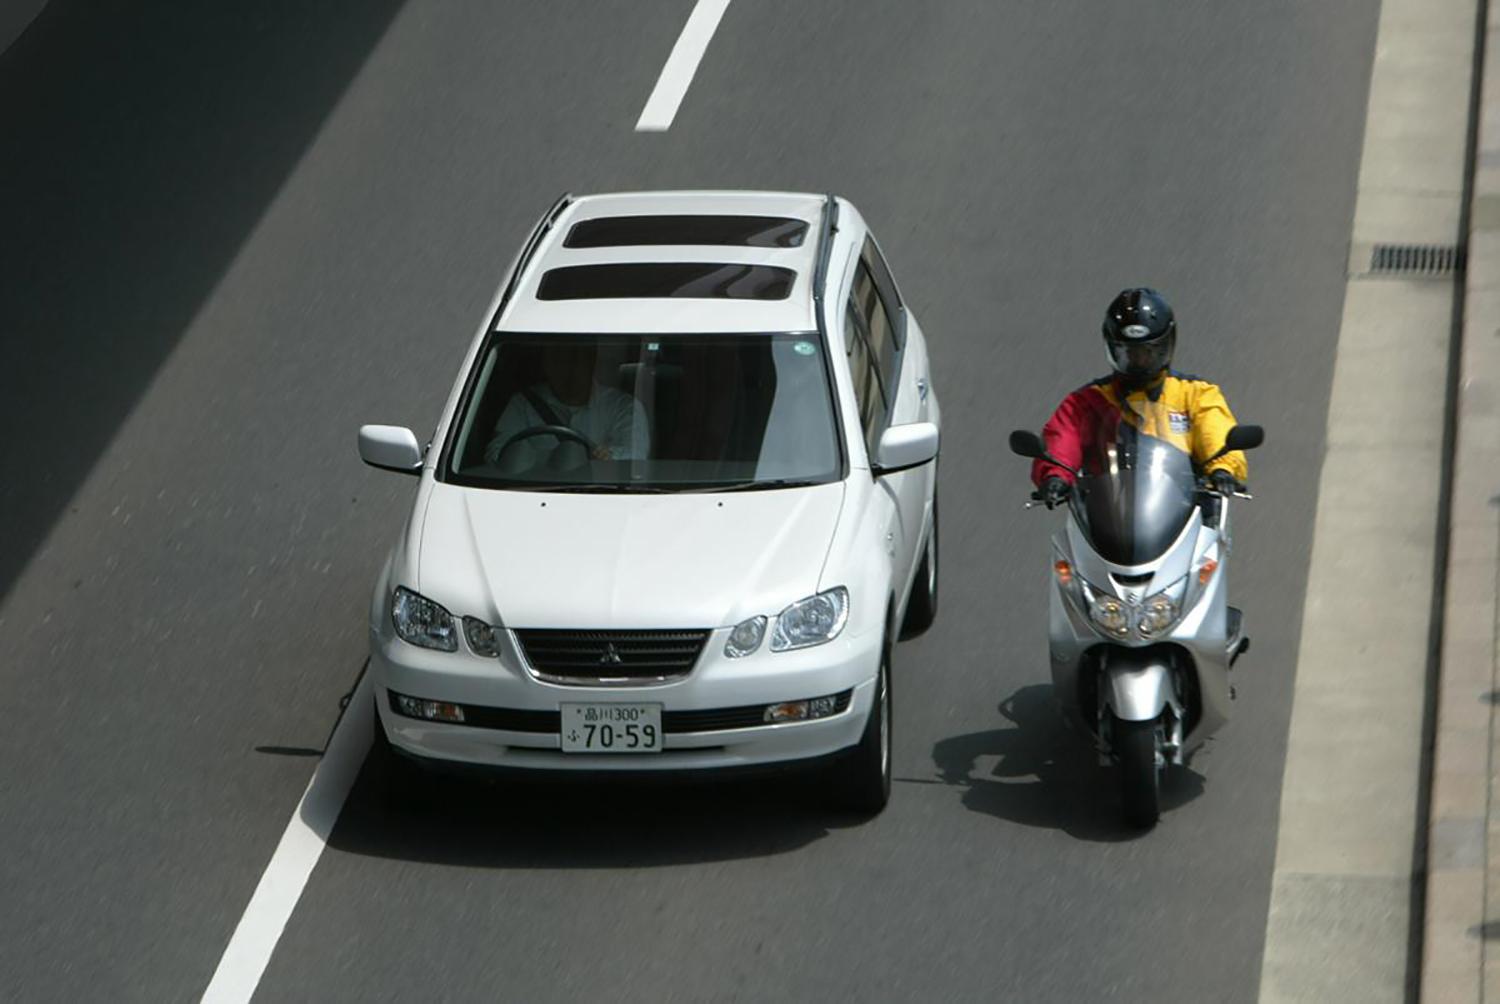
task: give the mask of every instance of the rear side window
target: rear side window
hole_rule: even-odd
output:
[[[898,368],[898,347],[895,328],[892,317],[879,293],[875,280],[862,257],[857,264],[851,294],[852,304],[862,324],[862,331],[886,387],[894,387]]]
[[[585,220],[573,225],[564,241],[564,247],[585,248],[664,245],[703,245],[778,248],[798,247],[803,243],[808,227],[804,221],[779,217],[720,215],[661,215],[614,217]]]
[[[882,430],[887,409],[887,402],[874,357],[870,350],[860,313],[852,296],[846,305],[845,322],[845,343],[847,359],[861,424],[867,447],[872,458]]]
[[[693,298],[759,300],[782,300],[789,296],[796,274],[788,268],[758,265],[705,263],[628,263],[573,266],[550,269],[544,274],[538,287],[537,299],[548,301],[605,298]]]
[[[879,299],[884,309],[894,337],[894,342],[897,349],[904,347],[905,335],[905,312],[890,271],[873,238],[867,236],[860,254],[860,265],[874,285]]]

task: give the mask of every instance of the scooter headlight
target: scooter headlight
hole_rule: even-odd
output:
[[[1123,637],[1129,632],[1129,612],[1124,602],[1112,596],[1096,594],[1089,597],[1089,613],[1095,624],[1112,634]]]
[[[1144,637],[1153,637],[1168,631],[1177,620],[1179,615],[1179,607],[1166,593],[1159,593],[1148,598],[1142,606],[1136,620],[1136,629]]]

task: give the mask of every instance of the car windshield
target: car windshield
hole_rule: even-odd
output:
[[[1140,565],[1159,558],[1177,538],[1195,510],[1195,476],[1190,456],[1177,446],[1139,431],[1125,416],[1113,411],[1104,414],[1085,445],[1082,470],[1072,497],[1072,511],[1089,542],[1105,561],[1123,565]]]
[[[817,334],[600,335],[495,333],[479,355],[477,376],[460,412],[446,465],[449,480],[477,487],[587,491],[665,491],[769,488],[836,480],[843,472],[825,355]]]

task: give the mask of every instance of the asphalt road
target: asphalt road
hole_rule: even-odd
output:
[[[1285,738],[1377,0],[1267,0],[1243,4],[740,0],[730,6],[670,132],[631,131],[691,4],[346,0],[160,6],[55,0],[0,59],[0,359],[0,413],[15,454],[0,485],[0,610],[0,1000],[183,1000],[202,993],[362,664],[367,594],[412,486],[359,465],[353,433],[362,420],[431,428],[465,345],[528,227],[558,193],[684,186],[839,191],[866,213],[929,336],[944,411],[942,612],[933,632],[896,652],[896,791],[885,815],[861,824],[826,811],[805,784],[623,789],[443,785],[426,812],[391,815],[362,776],[262,981],[258,1000],[773,999],[1253,1000],[1257,990]],[[1177,365],[1221,380],[1241,420],[1264,423],[1270,442],[1251,459],[1257,502],[1239,509],[1232,583],[1256,644],[1239,674],[1236,716],[1148,837],[1123,832],[1106,778],[1047,711],[1043,588],[1050,515],[1020,511],[1026,466],[1003,448],[1010,427],[1039,426],[1058,397],[1103,370],[1097,320],[1115,290],[1144,281],[1169,293],[1183,326]]]

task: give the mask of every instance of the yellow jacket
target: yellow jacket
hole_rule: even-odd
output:
[[[1125,393],[1112,375],[1093,382],[1067,396],[1043,429],[1043,439],[1051,455],[1075,468],[1081,465],[1085,440],[1097,425],[1098,413],[1105,409],[1119,412],[1125,420],[1146,434],[1172,443],[1187,452],[1203,475],[1222,469],[1244,484],[1248,479],[1248,466],[1243,452],[1237,450],[1209,460],[1224,444],[1228,431],[1237,424],[1218,385],[1189,375],[1170,372],[1155,384]],[[1054,474],[1071,482],[1070,475],[1040,459],[1033,467],[1033,480],[1039,485]]]

